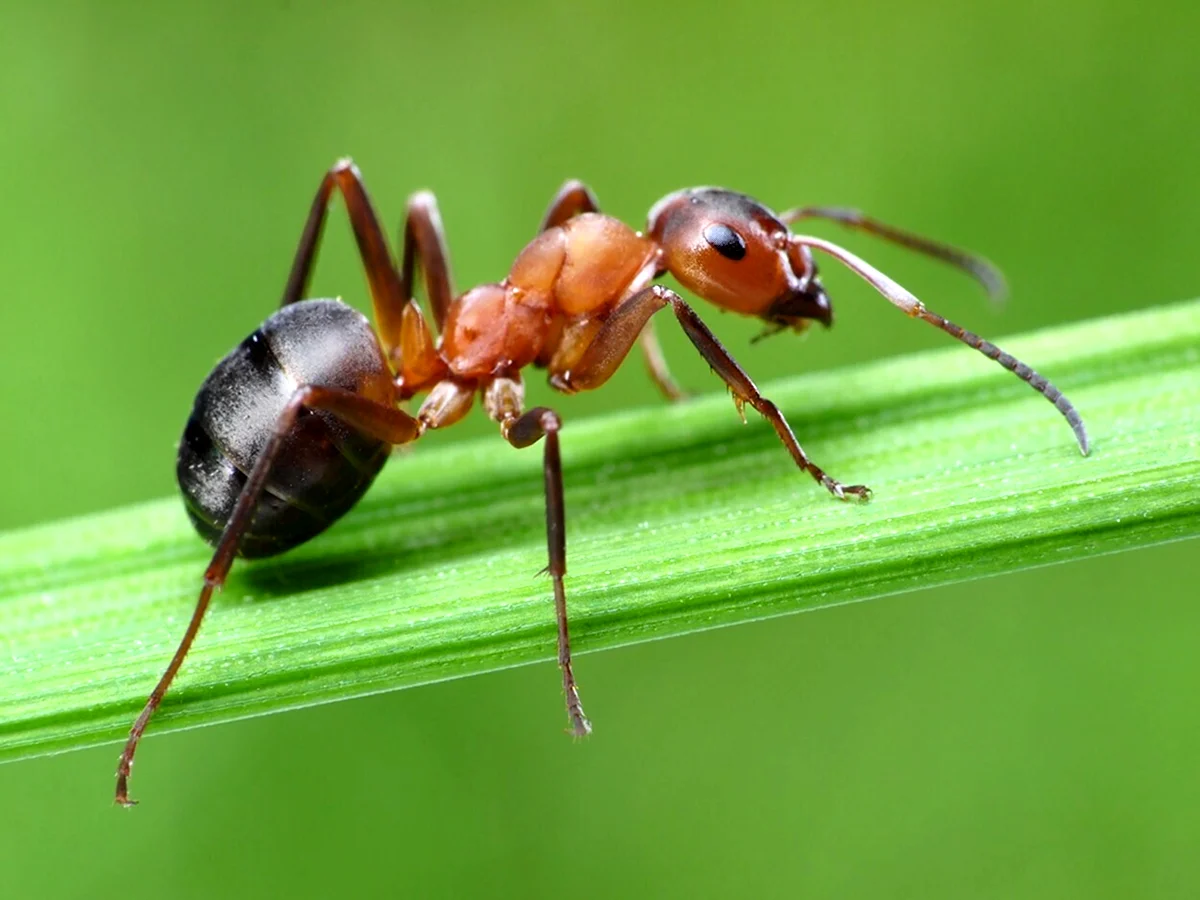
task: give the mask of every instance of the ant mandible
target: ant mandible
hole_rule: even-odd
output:
[[[504,281],[475,287],[456,297],[437,202],[430,192],[415,193],[408,202],[401,265],[396,267],[357,168],[347,159],[327,172],[313,202],[278,311],[216,366],[199,391],[179,448],[176,474],[194,527],[215,548],[192,618],[174,656],[132,728],[117,769],[116,802],[131,806],[127,785],[137,745],[195,638],[214,590],[223,586],[234,558],[278,555],[316,536],[351,508],[365,492],[394,447],[461,420],[477,395],[512,447],[523,448],[543,440],[548,553],[558,630],[558,657],[572,732],[581,736],[590,732],[572,670],[565,599],[565,523],[557,412],[543,406],[525,411],[521,370],[531,365],[548,370],[550,385],[566,394],[598,388],[611,377],[638,339],[653,379],[668,398],[680,398],[651,330],[651,315],[669,305],[688,338],[729,389],[740,414],[748,403],[771,424],[797,465],[841,499],[870,497],[865,485],[841,485],[808,458],[780,410],[764,396],[686,301],[653,280],[669,273],[690,291],[726,310],[763,319],[772,332],[832,323],[832,307],[818,277],[811,250],[821,250],[848,266],[909,316],[923,319],[1006,367],[1052,402],[1071,424],[1083,454],[1089,449],[1085,428],[1071,403],[1041,375],[987,341],[932,312],[903,287],[845,249],[820,238],[790,233],[789,223],[808,218],[831,219],[958,266],[996,293],[1004,285],[997,271],[980,258],[888,226],[848,209],[812,207],[777,214],[747,196],[707,186],[670,193],[651,208],[645,233],[600,212],[592,191],[579,181],[566,182],[547,211],[539,234],[521,251]],[[377,331],[356,311],[337,300],[303,300],[333,190],[343,195],[370,289]],[[419,263],[439,338],[436,342],[412,294]],[[427,395],[414,417],[398,406],[421,392]]]

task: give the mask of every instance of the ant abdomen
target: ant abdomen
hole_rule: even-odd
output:
[[[177,477],[189,517],[206,542],[217,544],[251,470],[291,398],[303,384],[336,387],[387,403],[391,397],[390,375],[371,326],[363,314],[336,300],[311,300],[283,307],[218,363],[200,388],[183,434],[177,458]],[[388,458],[389,445],[367,436],[331,414],[320,410],[303,413],[287,435],[237,553],[249,559],[282,553],[316,536],[348,511],[366,491]]]

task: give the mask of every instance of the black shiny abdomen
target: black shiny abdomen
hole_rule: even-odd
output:
[[[189,515],[198,532],[211,544],[216,544],[252,468],[290,397],[302,385],[330,386],[354,391],[381,402],[391,402],[391,376],[372,328],[364,315],[336,300],[309,300],[283,307],[217,365],[200,388],[178,450],[177,477]],[[326,412],[304,410],[282,447],[251,523],[239,546],[239,555],[249,558],[279,554],[314,537],[348,511],[368,488],[388,457],[390,445],[362,434]]]

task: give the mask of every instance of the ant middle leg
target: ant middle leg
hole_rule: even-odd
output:
[[[688,393],[680,386],[671,373],[655,332],[653,319],[649,319],[643,327],[638,340],[644,364],[652,380],[666,399],[671,402],[681,402],[688,399]]]
[[[201,592],[186,631],[175,653],[132,728],[118,764],[115,802],[129,807],[136,803],[128,795],[128,782],[138,744],[154,713],[161,703],[199,631],[214,590],[223,587],[242,539],[248,528],[279,452],[302,410],[323,410],[331,413],[367,435],[394,445],[411,442],[421,436],[424,425],[401,410],[335,387],[305,386],[296,390],[278,418],[273,432],[257,458],[222,533],[205,573]]]
[[[688,338],[730,390],[737,410],[744,420],[744,407],[747,403],[770,423],[798,467],[807,472],[838,499],[868,499],[871,491],[864,485],[845,486],[828,475],[807,456],[780,409],[762,394],[749,376],[692,309],[677,293],[659,285],[652,285],[637,293],[615,310],[596,334],[591,343],[570,372],[551,372],[551,386],[568,393],[599,387],[614,374],[645,325],[654,313],[669,305]]]
[[[494,377],[483,388],[485,407],[490,417],[499,422],[503,437],[515,448],[525,448],[544,438],[544,481],[548,559],[546,571],[552,579],[558,632],[558,660],[562,674],[566,706],[572,732],[577,738],[591,733],[592,727],[583,710],[572,666],[564,581],[566,569],[565,517],[562,468],[558,436],[562,424],[557,412],[541,406],[522,413],[524,394],[523,384],[518,377]]]

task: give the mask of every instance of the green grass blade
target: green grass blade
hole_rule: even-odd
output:
[[[725,396],[567,424],[563,434],[568,520],[568,596],[577,653],[1187,537],[1200,533],[1200,301],[1016,337],[1002,345],[1053,379],[1076,402],[1092,433],[1093,454],[1081,459],[1067,425],[1047,403],[998,367],[961,346],[772,384],[767,392],[784,409],[806,449],[838,479],[871,485],[876,496],[868,506],[838,503],[793,467],[768,426],[755,417],[743,428]],[[150,734],[383,691],[555,657],[551,585],[534,575],[546,564],[539,448],[516,453],[497,438],[416,451],[393,461],[363,503],[329,533],[279,560],[236,565]],[[192,531],[176,498],[0,535],[0,761],[121,740],[177,644],[192,608],[208,552]],[[557,675],[546,662],[547,728],[561,725]],[[577,665],[587,703],[587,658]]]

